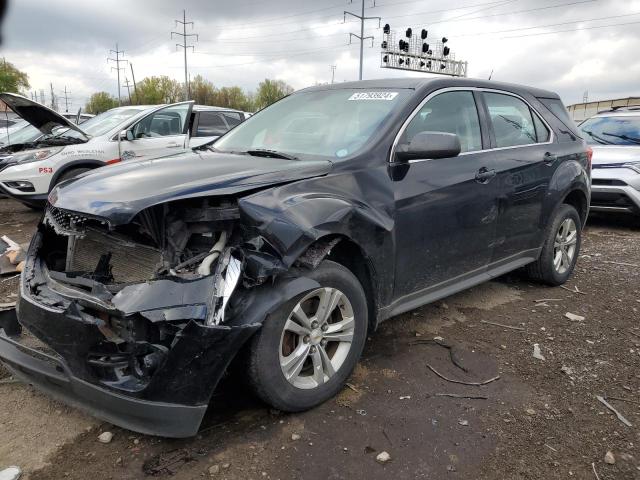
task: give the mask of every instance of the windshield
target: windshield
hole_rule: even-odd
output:
[[[115,108],[98,115],[88,120],[81,125],[82,130],[93,137],[103,135],[107,133],[114,128],[145,109],[141,108],[129,107],[131,108]],[[82,139],[84,138],[83,134],[67,128],[55,132],[55,136],[61,136]]]
[[[341,89],[304,92],[294,94],[257,113],[235,128],[215,143],[214,147],[216,151],[241,152],[266,150],[280,152],[293,156],[308,155],[317,155],[340,159],[351,155],[365,145],[369,140],[401,105],[410,94],[408,90],[398,90],[372,91],[357,89]]]
[[[8,137],[6,134],[6,131],[2,138],[0,138],[0,142],[8,144],[13,144],[28,143],[33,141],[43,135],[38,129],[28,123],[22,127],[16,130],[10,130]]]
[[[585,140],[592,145],[640,145],[640,116],[605,116],[603,117],[592,117],[581,124],[579,128],[585,135]]]

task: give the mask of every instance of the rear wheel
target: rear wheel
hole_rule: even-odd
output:
[[[561,204],[556,211],[551,225],[547,232],[545,240],[540,256],[537,261],[527,266],[527,272],[532,278],[554,286],[564,284],[572,274],[580,251],[582,232],[582,225],[580,216],[574,207],[566,204]]]
[[[342,265],[324,260],[318,268],[305,275],[316,280],[320,287],[287,303],[266,319],[261,329],[252,341],[249,354],[249,377],[252,388],[261,399],[275,408],[285,411],[301,411],[314,407],[335,395],[342,387],[357,363],[365,343],[367,328],[367,304],[364,292],[356,277]]]

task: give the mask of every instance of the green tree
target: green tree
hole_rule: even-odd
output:
[[[270,105],[280,99],[294,92],[294,88],[281,80],[274,80],[266,79],[258,85],[258,89],[255,95],[255,99],[254,101],[256,110],[262,109]]]
[[[177,81],[172,79],[167,76],[152,76],[145,78],[136,84],[136,92],[132,96],[132,103],[140,105],[143,104],[148,104],[152,105],[179,102],[183,97],[183,86]]]
[[[103,91],[92,94],[87,103],[85,107],[85,111],[92,114],[97,114],[102,113],[110,109],[118,106],[118,100],[112,96],[108,93]]]
[[[3,58],[0,64],[0,92],[22,93],[30,88],[27,74],[17,69],[12,63],[8,62]]]
[[[237,86],[231,87],[223,87],[218,90],[217,95],[217,100],[215,105],[217,106],[245,111],[252,110],[252,102],[241,88]]]
[[[203,105],[216,105],[217,99],[217,90],[211,82],[205,79],[200,75],[196,75],[190,83],[190,98],[195,101],[196,104]]]

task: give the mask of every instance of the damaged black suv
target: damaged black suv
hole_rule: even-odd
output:
[[[525,87],[465,79],[405,79],[356,82],[300,90],[253,116],[213,144],[186,154],[116,165],[64,183],[51,192],[45,215],[32,240],[22,276],[18,311],[1,316],[0,357],[15,375],[114,424],[145,433],[178,437],[195,435],[215,387],[235,356],[241,352],[246,378],[258,396],[277,409],[296,412],[318,405],[340,390],[360,357],[367,336],[383,320],[524,266],[533,278],[557,286],[569,279],[577,259],[590,196],[590,154],[555,93]]]

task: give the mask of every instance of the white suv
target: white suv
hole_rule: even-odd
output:
[[[88,120],[79,126],[49,108],[19,95],[1,92],[0,97],[11,109],[38,129],[43,135],[34,141],[9,145],[0,150],[0,191],[32,207],[42,206],[50,190],[60,182],[96,168],[126,160],[158,157],[197,147],[214,140],[244,120],[246,116],[243,112],[206,106],[194,106],[192,101],[160,106],[131,106],[115,108]]]
[[[615,108],[609,111],[602,112],[580,124],[579,128],[588,144],[593,148],[593,155],[591,201],[591,211],[633,213],[640,216],[640,108],[628,107],[630,108]]]

